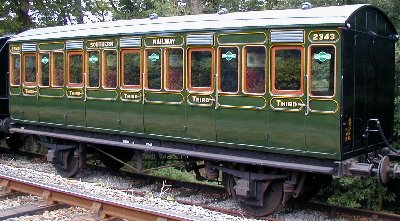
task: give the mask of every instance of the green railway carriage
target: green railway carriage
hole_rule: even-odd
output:
[[[386,144],[370,128],[383,128],[383,134],[390,140],[393,132],[394,88],[394,44],[398,37],[395,28],[384,13],[369,4],[272,11],[244,12],[143,19],[37,29],[24,32],[8,40],[10,75],[9,95],[10,109],[12,138],[18,134],[29,134],[69,140],[71,145],[49,145],[48,157],[65,176],[73,175],[81,164],[71,159],[82,153],[83,144],[100,145],[107,153],[124,158],[128,150],[135,150],[136,158],[140,159],[141,150],[181,155],[206,161],[205,167],[211,177],[215,177],[220,169],[224,174],[224,181],[228,191],[235,194],[246,211],[254,215],[264,215],[272,212],[291,196],[298,197],[309,173],[336,177],[373,173],[371,168],[352,162],[363,154],[383,148]],[[387,170],[380,164],[380,178],[384,183]]]

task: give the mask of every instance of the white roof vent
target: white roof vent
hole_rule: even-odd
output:
[[[312,4],[308,2],[305,2],[301,4],[300,8],[304,10],[307,10],[312,8]]]
[[[220,8],[218,12],[217,13],[217,14],[221,15],[225,14],[228,14],[228,9],[224,8]]]
[[[159,14],[153,13],[149,15],[150,20],[158,19],[158,15]]]

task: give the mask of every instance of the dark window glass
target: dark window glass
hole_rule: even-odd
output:
[[[54,52],[53,55],[54,66],[54,70],[53,77],[54,75],[53,82],[53,86],[63,86],[64,84],[64,54],[61,52]]]
[[[182,90],[183,86],[183,50],[181,49],[168,49],[167,52],[167,61],[168,61],[167,65],[166,82],[166,86],[168,90]]]
[[[138,51],[123,51],[123,85],[126,86],[139,86],[140,84],[140,77],[141,73],[140,64],[140,52]]]
[[[25,82],[32,83],[36,82],[36,55],[25,55],[24,57],[25,61],[24,70],[25,78]]]
[[[211,50],[204,51],[196,51],[194,50],[189,53],[191,53],[191,57],[190,78],[191,76],[190,83],[190,87],[194,87],[211,88],[212,84],[212,54]]]
[[[334,94],[335,60],[335,50],[333,46],[314,46],[311,50],[311,60],[312,58],[311,67],[312,65],[311,72],[311,94],[317,96],[333,96]]]
[[[104,52],[104,69],[103,78],[104,82],[103,86],[107,88],[116,88],[117,86],[117,52],[113,50],[107,50],[105,51]]]
[[[246,47],[245,59],[246,62],[244,91],[247,93],[265,93],[265,74],[266,76],[265,69],[265,65],[266,55],[264,47]]]
[[[41,85],[44,86],[49,86],[50,65],[50,58],[49,53],[40,53],[39,58],[40,69],[41,77]]]
[[[161,89],[161,49],[148,49],[146,54],[147,58],[147,87],[150,89],[157,89],[155,90]]]
[[[82,54],[74,53],[69,55],[69,79],[69,83],[74,84],[82,84],[83,80],[83,58]]]
[[[274,86],[276,90],[300,90],[301,86],[301,50],[297,49],[277,49],[275,52],[275,84]]]
[[[100,85],[100,55],[99,51],[92,51],[88,52],[88,73],[89,77],[88,82],[88,87],[99,87]]]
[[[220,77],[220,90],[223,92],[237,92],[238,90],[238,48],[234,47],[228,47],[226,48],[220,48]]]
[[[18,54],[12,54],[11,57],[11,65],[12,63],[10,79],[11,85],[20,85],[20,72],[21,64],[20,55]]]

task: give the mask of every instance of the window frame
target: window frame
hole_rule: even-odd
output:
[[[218,56],[217,63],[217,69],[218,79],[218,83],[217,87],[218,93],[225,94],[238,94],[240,90],[241,81],[240,76],[240,65],[242,61],[240,60],[242,60],[240,55],[242,54],[240,47],[236,46],[233,46],[225,45],[223,46],[219,46],[217,50],[217,58]],[[222,69],[222,59],[221,54],[222,56],[221,49],[224,48],[236,48],[237,50],[237,90],[234,92],[221,91],[221,85],[222,79],[221,81],[222,75],[221,73]]]
[[[30,52],[28,53],[23,53],[22,55],[23,61],[22,59],[22,64],[21,75],[23,79],[21,79],[23,83],[23,86],[37,86],[38,78],[38,57],[36,52]],[[26,81],[25,64],[26,63],[25,58],[28,56],[32,56],[32,54],[35,58],[35,67],[36,71],[35,76],[35,81],[33,82],[28,82]]]
[[[10,74],[9,78],[10,86],[17,87],[17,86],[21,86],[22,78],[21,80],[22,66],[22,57],[21,53],[10,53],[10,58],[9,62],[10,66]],[[14,82],[15,73],[14,72],[14,66],[15,58],[14,60],[13,55],[18,55],[19,57],[20,62],[19,63],[19,80],[18,84],[13,84]]]
[[[65,67],[66,61],[65,56],[65,52],[63,51],[54,51],[52,52],[51,61],[51,82],[51,87],[54,88],[62,88],[66,85],[65,78],[65,72],[66,74]],[[63,65],[62,63],[63,69],[63,85],[55,85],[55,83],[54,83],[56,79],[55,75],[56,73],[56,67],[57,67],[55,63],[56,61],[56,56],[53,54],[55,54],[58,53],[62,54],[63,60]]]
[[[101,87],[102,85],[102,52],[101,50],[93,49],[89,49],[85,51],[84,61],[85,65],[85,76],[86,74],[85,81],[85,87],[89,88],[90,89],[97,89]],[[90,52],[98,52],[99,56],[98,67],[99,70],[98,83],[99,86],[95,87],[90,86],[89,83],[90,79],[89,64],[89,56]]]
[[[164,88],[164,77],[163,75],[165,67],[164,66],[164,59],[165,61],[164,54],[164,48],[160,47],[149,47],[144,49],[144,74],[143,85],[144,89],[148,90],[149,91],[162,91]],[[154,49],[159,49],[160,51],[160,68],[161,66],[160,75],[160,81],[161,79],[160,85],[160,89],[150,89],[148,86],[149,81],[148,74],[148,50],[156,50]]]
[[[336,96],[336,92],[337,64],[337,49],[336,45],[332,44],[311,44],[308,48],[308,72],[307,70],[308,78],[308,94],[310,97],[319,98],[332,98]],[[316,47],[323,47],[330,46],[334,48],[335,55],[334,58],[335,59],[334,64],[334,70],[333,81],[334,79],[333,86],[333,95],[325,96],[317,95],[313,95],[312,92],[312,55],[311,53],[313,46]]]
[[[169,47],[164,49],[164,87],[165,91],[180,92],[181,92],[184,90],[185,82],[185,50],[181,47]],[[169,68],[166,67],[169,67],[169,60],[168,51],[171,49],[181,49],[182,53],[182,82],[181,89],[179,90],[175,90],[169,89],[168,81],[166,81],[170,79],[168,77],[169,75]]]
[[[106,89],[111,89],[116,90],[119,86],[119,66],[118,68],[119,57],[118,59],[119,54],[117,49],[105,49],[101,51],[101,57],[102,55],[101,62],[102,60],[101,69],[101,80],[100,84],[101,88]],[[116,86],[114,87],[106,87],[105,84],[105,76],[106,70],[105,72],[107,65],[105,53],[108,51],[115,51],[116,59],[116,69],[117,67],[116,74]]]
[[[121,64],[120,62],[121,72],[121,82],[120,84],[122,89],[140,89],[142,88],[143,80],[143,70],[142,59],[143,54],[141,49],[137,48],[125,48],[120,51],[120,55],[121,59],[120,58]],[[124,55],[129,52],[133,52],[134,53],[139,54],[139,59],[140,57],[139,64],[139,73],[139,85],[125,85],[125,79],[124,66],[124,62],[125,60]]]
[[[242,90],[243,94],[256,95],[263,95],[266,93],[267,89],[268,81],[267,83],[268,75],[268,70],[267,72],[269,58],[267,57],[269,56],[268,51],[265,45],[245,45],[242,49]],[[254,47],[264,48],[265,56],[264,61],[265,59],[264,74],[264,91],[261,93],[253,93],[245,91],[247,90],[246,84],[248,82],[246,81],[247,73],[247,48],[251,47],[249,48]]]
[[[271,72],[270,71],[271,77],[270,86],[272,95],[295,95],[300,96],[304,95],[304,85],[305,79],[304,81],[305,75],[304,77],[305,69],[305,57],[304,46],[300,45],[295,45],[285,46],[277,45],[279,46],[275,46],[271,47],[271,54],[270,52],[271,58],[271,65],[270,63],[271,69],[270,68]],[[300,88],[297,90],[280,90],[275,88],[276,72],[275,73],[276,63],[276,51],[280,51],[278,50],[300,50],[300,66],[301,70],[300,77]]]
[[[52,52],[50,51],[39,51],[38,54],[38,78],[39,78],[37,82],[38,82],[38,86],[42,88],[48,88],[51,86],[51,82],[52,62]],[[47,54],[49,59],[49,68],[48,73],[49,81],[49,85],[43,85],[43,77],[42,68],[42,64],[41,60],[42,54]]]
[[[187,83],[187,88],[189,92],[210,92],[210,93],[214,92],[215,88],[215,76],[214,78],[215,69],[214,48],[212,47],[198,47],[194,48],[187,48],[188,56],[187,68],[188,72]],[[190,53],[194,51],[204,51],[211,52],[211,83],[210,87],[192,87],[191,83],[192,77],[192,69],[191,71],[192,63],[192,53]]]
[[[85,57],[83,51],[68,51],[67,54],[67,63],[66,67],[67,79],[67,85],[68,87],[81,88],[83,87],[85,80],[85,67],[84,63]],[[70,73],[70,56],[72,55],[81,55],[82,57],[82,83],[71,83],[70,80]]]

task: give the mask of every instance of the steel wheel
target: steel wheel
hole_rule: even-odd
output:
[[[11,136],[6,139],[6,143],[10,149],[16,151],[22,147],[24,143],[24,142],[21,135],[19,134],[11,134]]]
[[[267,189],[264,194],[263,205],[264,206],[260,207],[248,204],[245,200],[239,202],[239,206],[249,215],[257,217],[266,216],[267,216],[273,213],[279,209],[282,203],[283,197],[283,182],[278,180],[273,180],[269,185]]]
[[[73,150],[65,150],[61,152],[63,161],[62,163],[53,164],[57,172],[63,177],[69,178],[71,177],[75,177],[80,171],[82,167],[82,165],[81,154],[76,150],[71,149]]]

